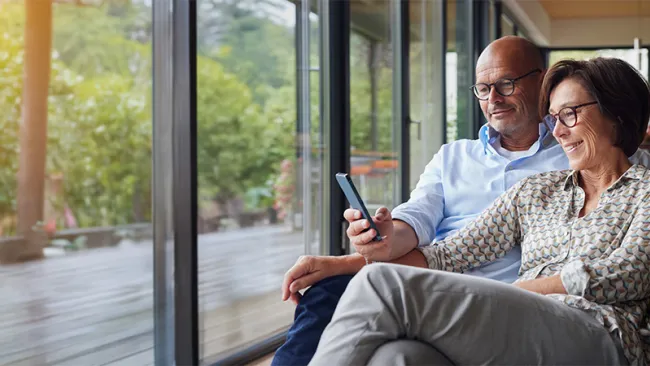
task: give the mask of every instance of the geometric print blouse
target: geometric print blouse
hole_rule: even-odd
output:
[[[601,195],[597,208],[580,218],[579,213],[584,205],[586,195],[578,183],[579,172],[569,170],[541,173],[521,180],[498,198],[470,224],[442,240],[421,249],[427,260],[429,268],[460,273],[502,257],[515,245],[521,245],[522,258],[518,281],[559,275],[568,294],[555,294],[547,295],[570,306],[584,310],[598,320],[603,326],[620,339],[630,365],[650,365],[650,330],[648,315],[650,295],[650,170],[640,165],[634,165]]]

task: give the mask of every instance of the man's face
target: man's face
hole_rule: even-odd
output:
[[[498,93],[494,84],[490,89],[488,99],[479,101],[481,109],[489,124],[496,130],[502,134],[510,135],[528,127],[533,123],[539,124],[537,107],[543,72],[535,72],[514,82],[514,90],[511,95],[505,96]],[[491,84],[496,82],[500,79],[516,79],[536,69],[535,67],[526,66],[516,60],[502,60],[497,56],[477,65],[476,83],[482,83]]]

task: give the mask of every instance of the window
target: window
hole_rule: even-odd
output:
[[[198,0],[197,80],[199,233],[198,245],[201,358],[203,364],[209,364],[229,356],[286,329],[293,321],[294,305],[280,300],[280,287],[284,274],[303,253],[317,254],[320,217],[319,193],[321,189],[318,114],[318,18],[313,13],[309,18],[311,41],[309,53],[304,54],[304,41],[296,50],[296,36],[300,28],[300,6],[285,0],[246,0],[232,1]],[[306,100],[295,91],[305,76],[309,80]],[[304,56],[305,64],[298,65],[299,58]]]
[[[613,57],[622,59],[634,66],[647,79],[649,75],[648,70],[648,48],[640,48],[639,50],[631,49],[605,49],[583,50],[578,49],[574,50],[551,50],[549,58],[549,65],[551,66],[560,60],[565,59],[585,60],[596,57]]]
[[[30,1],[0,1],[0,107],[4,111],[0,117],[0,238],[0,296],[3,300],[3,334],[0,338],[0,364],[153,364],[152,227],[151,223],[152,63],[151,2],[81,1],[72,2]]]
[[[411,27],[412,31],[410,41],[410,112],[413,123],[410,131],[411,161],[410,174],[410,190],[414,189],[422,172],[443,143],[446,119],[444,110],[445,84],[438,82],[446,77],[443,71],[446,53],[443,49],[443,33],[440,27],[444,22],[444,15],[445,5],[441,2],[422,1],[411,2]]]
[[[394,84],[394,52],[391,37],[395,25],[391,23],[392,1],[383,0],[370,3],[359,1],[351,1],[350,70],[350,145],[351,169],[350,174],[369,210],[373,214],[378,207],[385,206],[391,209],[401,203],[399,198],[400,190],[399,186],[400,170],[399,163],[400,139],[399,130],[400,122],[395,121],[393,112],[400,107],[394,104],[393,96]]]

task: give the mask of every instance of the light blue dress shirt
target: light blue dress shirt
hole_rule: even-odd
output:
[[[426,167],[408,201],[396,207],[392,212],[393,218],[406,222],[413,228],[418,238],[419,246],[425,246],[444,238],[452,232],[465,226],[492,203],[497,197],[523,178],[538,173],[569,168],[568,160],[562,148],[544,124],[539,125],[539,138],[524,155],[512,161],[498,154],[493,145],[498,138],[498,133],[486,124],[479,130],[479,140],[460,140],[443,145]],[[466,273],[510,283],[516,281],[521,261],[521,249],[517,247],[497,261],[472,270]],[[640,150],[630,160],[650,167],[650,153]]]

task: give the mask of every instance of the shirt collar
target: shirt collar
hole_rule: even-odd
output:
[[[498,132],[487,123],[480,128],[479,133],[479,139],[483,146],[485,155],[488,151],[487,145],[494,143],[499,136],[499,132]],[[537,142],[539,143],[539,149],[546,148],[552,145],[557,143],[557,142],[552,134],[548,129],[544,123],[539,123],[539,137]]]
[[[606,190],[609,191],[613,190],[619,187],[624,182],[632,180],[639,180],[643,178],[647,170],[642,166],[638,164],[634,164],[613,184]],[[579,186],[579,171],[571,170],[568,174],[567,178],[565,179],[563,188],[565,191],[570,188]]]

